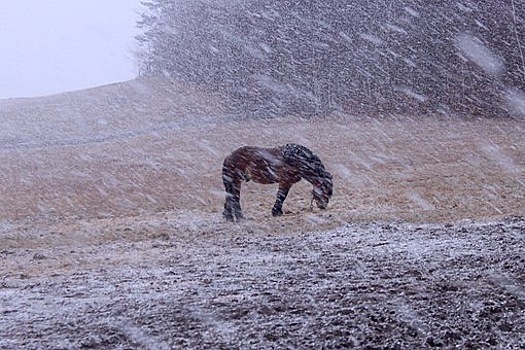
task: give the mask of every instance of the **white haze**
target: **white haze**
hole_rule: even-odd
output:
[[[479,66],[487,73],[496,76],[502,75],[505,66],[502,58],[495,54],[488,48],[481,43],[477,38],[464,34],[457,37],[457,45],[466,57],[474,62]]]
[[[140,10],[140,0],[23,0],[1,0],[0,5],[0,84],[0,99],[19,97],[33,97],[92,87],[132,79],[138,74],[133,54],[135,48],[134,37],[138,32],[136,25]]]

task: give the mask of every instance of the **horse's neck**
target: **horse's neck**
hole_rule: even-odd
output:
[[[313,184],[317,183],[319,178],[319,171],[325,168],[320,161],[320,160],[312,151],[305,147],[297,144],[286,144],[275,149],[279,151],[282,158],[287,162],[299,168],[299,175],[304,179],[310,183]]]
[[[318,177],[315,174],[307,172],[306,172],[302,174],[301,177],[308,182],[313,185],[319,181],[317,181]]]

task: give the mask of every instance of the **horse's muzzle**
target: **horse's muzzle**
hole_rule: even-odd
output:
[[[327,208],[328,204],[328,202],[324,202],[324,201],[314,197],[313,199],[312,197],[312,201],[310,207],[312,210],[313,208],[313,203],[315,200],[316,206],[320,209],[325,210]]]

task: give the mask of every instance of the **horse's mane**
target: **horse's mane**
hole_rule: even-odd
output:
[[[288,162],[292,164],[297,165],[303,170],[308,173],[313,173],[313,174],[321,177],[325,177],[324,174],[326,173],[325,168],[318,156],[314,154],[311,150],[304,146],[297,144],[292,143],[280,147],[281,154],[284,159]]]

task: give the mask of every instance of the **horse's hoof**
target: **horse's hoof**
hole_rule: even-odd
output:
[[[281,211],[272,211],[272,215],[275,217],[282,216],[283,214],[283,212]]]

